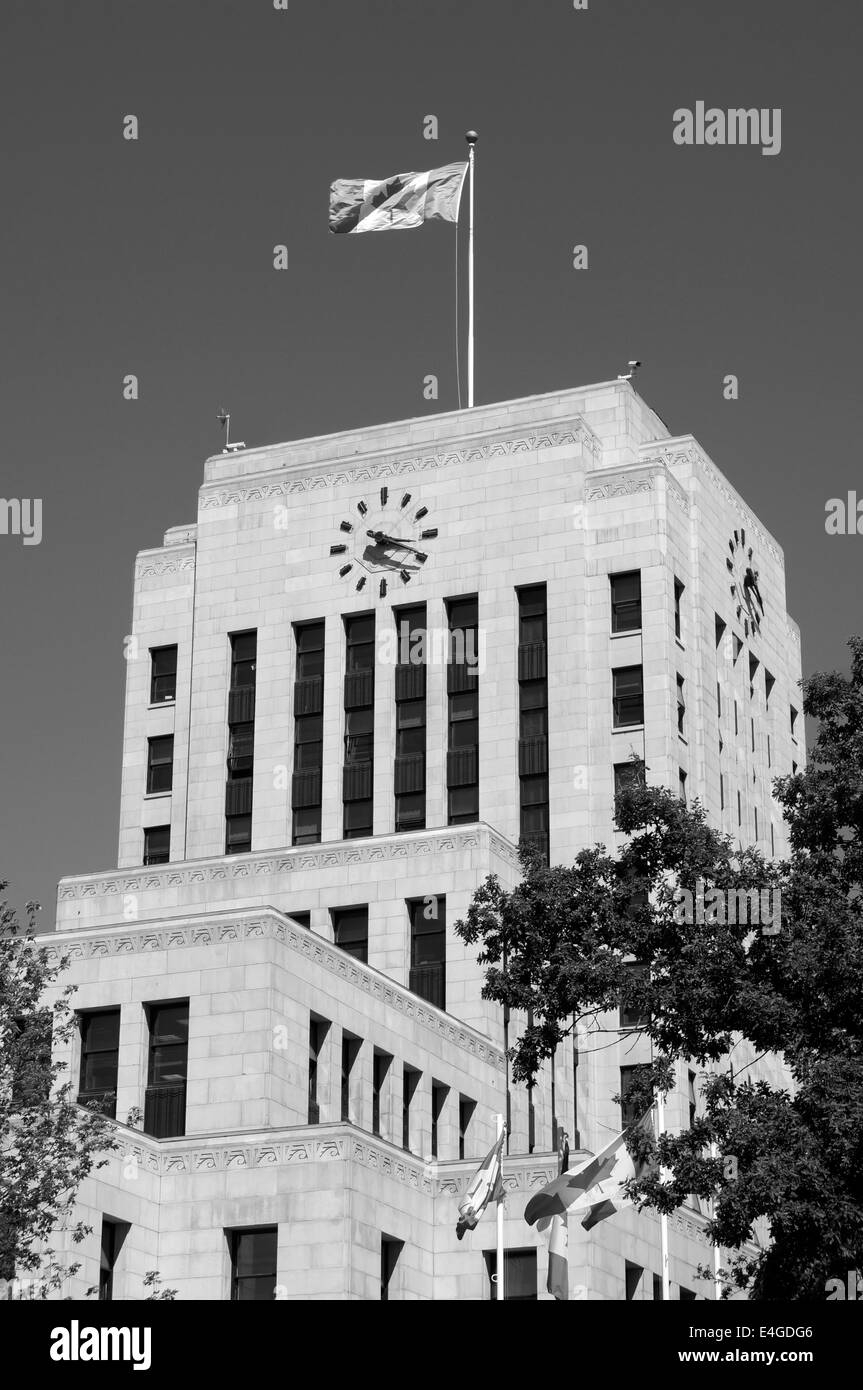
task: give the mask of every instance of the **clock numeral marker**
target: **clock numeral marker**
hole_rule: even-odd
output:
[[[386,506],[388,499],[388,488],[385,486],[380,489],[380,496],[381,506]]]
[[[380,582],[379,593],[381,597],[385,597],[387,590],[387,580],[383,577]]]
[[[366,504],[364,501],[360,501],[357,505],[357,509],[361,516],[365,516],[368,509]]]
[[[428,513],[428,507],[420,507],[415,514],[415,519],[420,520],[425,517]]]
[[[411,578],[411,575],[409,571],[405,569],[400,570],[400,575],[402,582],[406,584],[410,582]]]
[[[439,534],[437,528],[423,530],[421,533],[421,539],[429,539],[436,538]]]
[[[405,493],[402,498],[400,505],[402,509],[406,507],[410,502],[411,500],[411,493]]]
[[[364,576],[357,581],[356,588],[357,591],[362,590],[366,583],[366,577]]]
[[[343,544],[339,544],[337,545],[331,545],[330,550],[330,555],[336,555],[345,553],[347,550],[347,546]]]
[[[353,526],[351,522],[347,521],[342,521],[340,525],[340,530],[344,532],[349,533],[353,531]]]
[[[339,573],[341,577],[345,576],[350,572],[353,567],[352,564],[347,564],[340,568]]]

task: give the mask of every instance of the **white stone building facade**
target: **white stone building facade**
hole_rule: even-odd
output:
[[[614,847],[614,775],[634,754],[646,762],[648,780],[700,798],[716,825],[778,857],[788,848],[770,780],[804,763],[798,630],[787,614],[781,548],[691,436],[674,437],[626,382],[616,382],[209,458],[195,524],[168,530],[162,547],[138,555],[128,661],[118,867],[61,881],[52,951],[68,953],[81,1027],[67,1062],[83,1093],[114,1090],[121,1150],[82,1186],[77,1215],[92,1225],[70,1293],[101,1282],[106,1297],[141,1298],[145,1271],[155,1269],[180,1298],[488,1299],[493,1216],[458,1243],[455,1208],[507,1105],[502,1011],[481,999],[482,969],[452,930],[487,874],[515,884],[519,834],[531,833],[558,864],[598,841]],[[561,1050],[532,1097],[512,1089],[506,1229],[514,1295],[545,1298],[546,1242],[522,1221],[526,1200],[555,1173],[554,1123],[566,1128],[574,1149],[597,1151],[620,1126],[621,1068],[647,1060],[647,1043],[626,1029]],[[630,1211],[570,1237],[571,1296],[603,1299],[658,1297],[659,1219]],[[711,1260],[700,1211],[684,1207],[670,1222],[671,1297],[713,1294],[694,1271]],[[427,639],[419,676],[393,657],[402,611]],[[449,633],[475,634],[479,673],[467,679],[448,668]],[[688,1124],[691,1078],[685,1065],[665,1113],[669,1129]]]

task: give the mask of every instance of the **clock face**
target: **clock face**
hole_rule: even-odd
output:
[[[737,619],[743,622],[745,636],[759,634],[764,610],[764,605],[759,586],[759,572],[755,566],[752,547],[747,547],[745,529],[734,530],[733,536],[729,541],[729,556],[725,559],[729,575],[729,587]]]
[[[438,529],[427,525],[428,510],[408,492],[392,491],[385,485],[379,491],[359,500],[349,515],[340,524],[338,541],[330,545],[330,555],[338,562],[338,574],[357,591],[371,593],[383,598],[392,589],[403,590],[422,570],[429,559],[427,544],[438,537]]]

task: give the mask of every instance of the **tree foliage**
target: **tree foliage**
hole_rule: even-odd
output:
[[[656,1164],[633,1190],[642,1204],[670,1212],[692,1193],[715,1202],[707,1233],[714,1242],[734,1252],[727,1283],[762,1299],[824,1299],[826,1281],[863,1266],[863,639],[853,638],[850,679],[838,673],[816,675],[803,684],[803,711],[820,726],[808,768],[774,782],[774,795],[787,822],[791,851],[787,862],[767,862],[755,848],[742,848],[710,826],[701,806],[686,807],[668,791],[636,781],[616,800],[616,822],[628,839],[616,858],[599,845],[580,852],[571,866],[547,867],[530,851],[522,850],[523,880],[510,893],[491,877],[476,893],[457,934],[480,949],[485,997],[532,1014],[533,1021],[511,1050],[514,1079],[528,1082],[576,1024],[622,1006],[642,1016],[656,1059],[628,1096],[648,1108],[655,1088],[670,1089],[674,1061],[686,1057],[702,1068],[703,1112],[689,1131],[660,1136]],[[709,894],[763,894],[782,907],[773,931],[729,911],[682,913],[680,889],[695,895],[699,880]],[[788,1083],[779,1088],[759,1078],[752,1061],[767,1052],[782,1058]],[[769,1228],[769,1242],[756,1250],[752,1239],[760,1228]]]
[[[117,1146],[108,1121],[94,1110],[76,1105],[75,1092],[59,1061],[52,1060],[52,1043],[65,1041],[76,1024],[69,1004],[73,986],[52,990],[68,963],[68,956],[51,966],[46,949],[35,944],[35,905],[27,904],[27,928],[22,929],[11,906],[0,900],[0,1277],[10,1280],[23,1271],[46,1270],[45,1287],[57,1287],[58,1273],[73,1274],[78,1266],[61,1266],[49,1244],[53,1235],[62,1228],[77,1244],[91,1229],[73,1218],[74,1195],[91,1170],[107,1161],[101,1156]],[[45,1002],[48,991],[56,993],[53,1002]],[[0,880],[0,895],[8,884]]]

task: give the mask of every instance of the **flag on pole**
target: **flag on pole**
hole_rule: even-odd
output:
[[[569,1297],[568,1244],[568,1217],[565,1211],[549,1217],[541,1218],[538,1224],[540,1230],[549,1229],[547,1289],[558,1301],[567,1301]],[[567,1172],[569,1160],[569,1150],[568,1137],[565,1131],[559,1130],[558,1169],[559,1176]]]
[[[532,1226],[541,1219],[567,1213],[582,1216],[582,1228],[589,1230],[600,1221],[632,1204],[625,1194],[625,1185],[629,1180],[640,1177],[645,1170],[645,1165],[634,1161],[626,1145],[626,1136],[635,1128],[652,1129],[652,1111],[648,1111],[638,1124],[614,1137],[600,1153],[590,1158],[573,1171],[562,1174],[533,1197],[525,1209],[525,1221]]]
[[[503,1200],[504,1192],[502,1178],[502,1151],[507,1127],[503,1126],[497,1141],[481,1163],[458,1209],[459,1217],[456,1228],[457,1237],[460,1241],[467,1230],[474,1230],[487,1204],[492,1200],[499,1201]]]
[[[330,189],[329,228],[332,233],[356,233],[394,229],[417,228],[430,219],[457,222],[462,188],[468,165],[465,161],[427,171],[402,173],[383,180],[340,179],[333,182]]]

